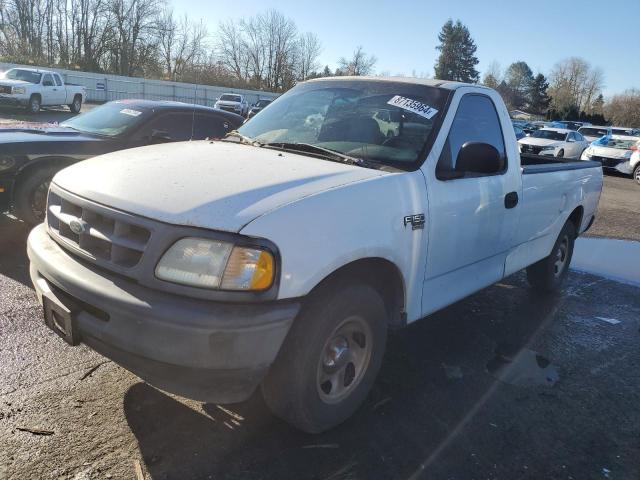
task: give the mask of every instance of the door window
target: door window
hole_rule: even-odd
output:
[[[146,139],[150,139],[154,133],[167,140],[174,141],[185,141],[190,139],[192,135],[192,128],[193,114],[186,112],[175,112],[171,113],[166,113],[150,120],[146,125],[142,127],[137,138]]]
[[[461,148],[466,142],[479,142],[489,144],[496,148],[500,156],[503,167],[497,174],[505,173],[506,169],[506,154],[502,130],[497,112],[491,99],[484,95],[468,94],[463,96],[460,102],[436,168],[437,179],[446,180],[463,177],[465,172],[456,171],[456,161]],[[472,176],[479,176],[475,172]]]
[[[57,86],[62,86],[62,82],[58,74],[54,74],[53,77]]]
[[[43,82],[43,86],[47,87],[51,87],[55,85],[52,77],[50,74],[46,74],[44,77]]]
[[[204,139],[208,138],[213,139],[218,139],[224,137],[232,128],[230,123],[224,117],[217,115],[204,115],[200,114],[195,116],[195,122],[193,139]]]

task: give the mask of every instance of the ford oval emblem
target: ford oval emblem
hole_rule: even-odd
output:
[[[69,223],[69,227],[72,232],[79,235],[85,232],[86,229],[85,224],[82,220],[77,219],[73,218]]]

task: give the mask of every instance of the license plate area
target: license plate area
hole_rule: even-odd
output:
[[[73,346],[80,344],[79,334],[75,325],[75,311],[71,308],[66,306],[56,297],[51,294],[43,294],[43,307],[45,324],[65,340],[69,344]]]

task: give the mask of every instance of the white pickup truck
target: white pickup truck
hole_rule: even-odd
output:
[[[215,103],[213,107],[234,113],[242,116],[246,118],[248,116],[249,106],[248,102],[244,96],[239,94],[231,93],[226,93],[221,95]]]
[[[24,107],[31,113],[37,113],[44,106],[60,106],[67,105],[73,113],[79,113],[86,97],[85,87],[77,85],[66,84],[58,73],[45,70],[29,68],[13,68],[0,75],[0,106]]]
[[[199,400],[226,403],[246,400],[259,385],[272,412],[306,432],[320,432],[347,419],[365,398],[382,363],[388,329],[416,321],[526,267],[529,282],[540,291],[556,291],[567,274],[575,238],[592,224],[603,185],[600,163],[520,154],[510,119],[499,93],[481,86],[435,80],[336,77],[301,83],[222,141],[203,141],[146,147],[99,156],[60,171],[51,182],[46,222],[32,231],[27,242],[31,277],[45,312],[45,323],[72,345],[84,343],[162,389]],[[381,132],[378,112],[389,112],[398,125]]]

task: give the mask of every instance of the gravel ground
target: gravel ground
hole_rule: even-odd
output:
[[[372,478],[491,479],[640,479],[640,289],[572,271],[562,295],[541,298],[528,289],[523,274],[516,275],[403,330],[392,334],[381,374],[366,403],[352,419],[331,432],[316,436],[300,433],[272,416],[257,393],[248,402],[225,406],[197,403],[159,391],[83,346],[72,348],[47,329],[28,279],[24,225],[6,216],[0,216],[0,479],[134,479],[138,468],[146,479],[367,479]],[[589,234],[640,240],[638,221],[640,189],[627,178],[606,177],[598,218]]]

